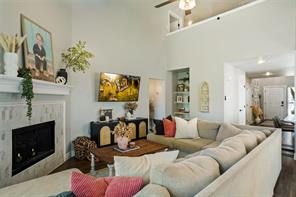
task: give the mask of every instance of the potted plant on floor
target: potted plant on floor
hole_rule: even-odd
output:
[[[263,112],[261,108],[259,107],[261,106],[256,105],[254,106],[252,106],[252,110],[253,114],[256,124],[259,124],[261,122],[261,118],[263,114]]]
[[[5,70],[4,74],[10,76],[14,76],[16,77],[18,73],[18,52],[21,47],[22,44],[26,38],[26,35],[22,37],[17,34],[15,36],[13,35],[8,35],[1,33],[0,36],[0,45],[4,50],[4,70]]]
[[[85,72],[90,66],[90,59],[94,57],[94,55],[90,52],[86,50],[86,42],[84,41],[78,41],[73,47],[69,48],[66,52],[62,53],[62,60],[65,66],[65,68],[61,68],[57,73],[56,83],[66,84],[68,79],[67,69],[72,69],[73,72],[80,71]]]

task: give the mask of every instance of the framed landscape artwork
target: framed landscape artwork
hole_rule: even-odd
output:
[[[27,35],[27,39],[24,43],[24,58],[25,66],[30,69],[33,79],[45,80],[46,81],[54,82],[54,60],[53,56],[52,37],[51,33],[27,17],[21,14],[21,23],[22,35]]]

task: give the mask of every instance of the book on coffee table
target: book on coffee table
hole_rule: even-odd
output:
[[[130,152],[131,151],[140,149],[140,146],[134,146],[136,147],[125,149],[121,149],[118,147],[114,147],[113,149],[122,153]]]

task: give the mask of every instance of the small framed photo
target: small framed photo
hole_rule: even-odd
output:
[[[185,85],[183,84],[178,84],[177,87],[177,91],[180,92],[184,92],[185,88]]]
[[[100,109],[100,121],[108,121],[112,120],[113,110],[114,109]]]
[[[183,103],[183,96],[177,96],[176,98],[176,102],[179,103]]]

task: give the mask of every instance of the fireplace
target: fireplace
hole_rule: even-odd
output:
[[[55,152],[55,121],[50,121],[48,122],[42,123],[30,126],[20,128],[12,130],[12,174],[13,176],[38,162],[47,157]]]

